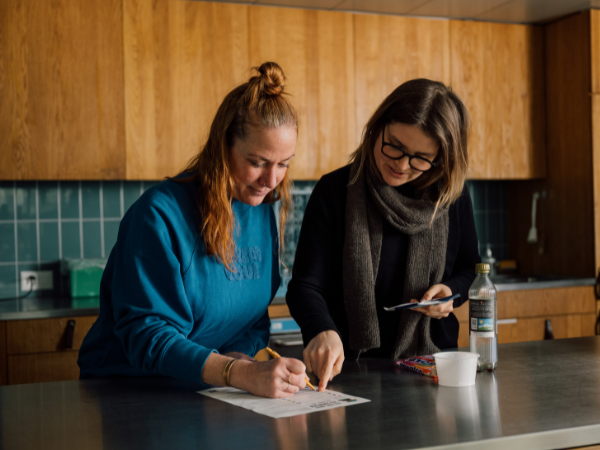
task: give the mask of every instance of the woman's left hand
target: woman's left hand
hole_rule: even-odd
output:
[[[453,300],[444,303],[430,306],[415,308],[413,310],[437,319],[448,317],[453,310]],[[433,286],[425,293],[420,301],[425,301],[440,298],[451,296],[452,292],[448,286],[441,284],[437,284]],[[412,298],[411,303],[419,302],[419,300],[413,299]]]

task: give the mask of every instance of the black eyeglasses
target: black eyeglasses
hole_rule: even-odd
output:
[[[410,167],[417,171],[424,172],[438,165],[438,162],[434,162],[420,156],[408,154],[404,149],[384,141],[386,125],[384,126],[382,136],[382,143],[381,152],[387,157],[394,160],[400,160],[405,157],[408,157]]]

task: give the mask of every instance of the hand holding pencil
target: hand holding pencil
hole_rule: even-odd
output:
[[[235,363],[232,363],[229,367],[229,384],[233,387],[247,391],[258,396],[273,398],[288,398],[307,386],[306,381],[306,367],[302,361],[292,358],[284,358],[276,357],[268,361],[252,361],[245,359],[234,359]],[[227,366],[225,366],[220,370],[224,373]],[[218,355],[222,357],[225,355]]]
[[[276,352],[268,347],[265,348],[267,349],[265,349],[269,355],[273,358],[280,358],[281,356]],[[305,376],[305,380],[307,385],[308,386],[314,391],[316,390],[309,380],[308,377]]]

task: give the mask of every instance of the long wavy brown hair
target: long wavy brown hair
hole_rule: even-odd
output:
[[[234,184],[229,165],[229,152],[235,140],[244,141],[250,127],[263,127],[298,126],[297,113],[287,98],[284,89],[286,78],[280,66],[273,62],[265,62],[259,67],[252,68],[259,73],[231,91],[222,102],[211,125],[208,138],[198,155],[191,160],[185,170],[190,176],[176,181],[198,181],[197,205],[200,211],[201,223],[200,229],[207,255],[216,257],[231,271],[235,270],[234,266],[236,225],[232,207]],[[280,255],[283,251],[286,219],[291,207],[291,182],[287,171],[280,184],[265,197],[263,203],[281,201],[279,216],[280,228]]]
[[[467,177],[468,163],[468,152],[467,147],[470,119],[466,108],[460,99],[450,88],[439,82],[423,79],[414,79],[404,83],[394,90],[381,104],[369,120],[365,127],[359,147],[350,155],[350,163],[358,159],[360,167],[356,177],[350,183],[354,183],[367,160],[376,174],[380,175],[374,157],[374,146],[385,125],[392,123],[401,123],[418,127],[428,136],[440,143],[436,160],[440,163],[435,167],[425,172],[412,183],[417,190],[432,187],[433,196],[436,201],[436,208],[447,208],[460,197]]]

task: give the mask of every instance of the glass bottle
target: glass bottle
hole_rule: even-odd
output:
[[[476,277],[469,290],[469,298],[470,352],[477,353],[480,355],[478,362],[478,371],[485,370],[492,372],[497,366],[497,309],[496,288],[489,278],[490,267],[489,264],[476,264]]]

